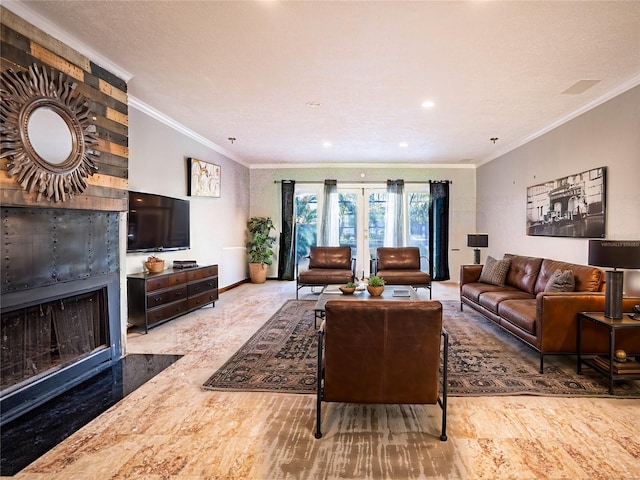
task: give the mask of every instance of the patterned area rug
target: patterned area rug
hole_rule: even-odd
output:
[[[545,374],[538,374],[539,356],[536,352],[468,307],[461,313],[458,301],[443,301],[445,327],[449,333],[449,396],[535,395],[550,396],[609,396],[606,378],[585,366],[582,376],[575,374],[575,356],[545,356]],[[291,393],[316,393],[317,337],[314,325],[314,301],[289,300],[216,372],[202,385],[207,390],[263,391]],[[640,381],[615,381],[614,390],[617,397],[640,398]]]

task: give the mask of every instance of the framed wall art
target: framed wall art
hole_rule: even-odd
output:
[[[189,189],[188,196],[220,197],[221,191],[221,166],[193,158],[188,158],[190,176],[189,181]]]
[[[605,234],[606,207],[606,166],[593,169],[526,188],[527,190],[527,235],[584,238],[604,238]]]

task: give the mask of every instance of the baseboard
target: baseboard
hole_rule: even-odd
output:
[[[239,286],[245,283],[249,283],[250,282],[250,278],[246,278],[242,280],[233,284],[223,287],[219,288],[218,291],[219,294],[223,293]]]
[[[218,289],[219,294],[223,293],[239,286],[246,283],[250,283],[250,278],[245,278],[245,279],[225,287],[222,287]],[[265,280],[272,281],[276,281],[280,280],[276,277],[267,277],[267,279]]]

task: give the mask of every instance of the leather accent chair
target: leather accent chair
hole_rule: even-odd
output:
[[[324,247],[312,246],[308,256],[304,257],[309,259],[308,269],[300,271],[300,261],[296,266],[296,300],[298,297],[298,291],[303,287],[326,286],[330,284],[344,284],[354,281],[355,275],[356,260],[351,255],[351,247]]]
[[[409,285],[416,289],[421,287],[429,290],[429,295],[432,299],[431,282],[430,274],[421,270],[421,259],[423,258],[427,261],[428,269],[430,270],[428,258],[420,255],[420,251],[418,247],[378,247],[376,251],[377,258],[371,262],[371,270],[373,274],[383,278],[388,285]]]
[[[439,439],[446,442],[448,334],[442,326],[442,306],[440,302],[431,300],[386,302],[377,300],[362,300],[348,301],[336,299],[326,303],[326,316],[318,332],[318,378],[315,438],[321,438],[321,402],[336,402],[382,404],[439,404],[442,410],[442,427]]]

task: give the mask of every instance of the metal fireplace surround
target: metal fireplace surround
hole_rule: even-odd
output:
[[[2,255],[2,319],[20,310],[59,301],[85,293],[97,291],[103,304],[104,326],[103,342],[100,346],[69,361],[63,361],[57,366],[0,391],[0,424],[5,424],[30,410],[76,385],[119,360],[122,354],[120,312],[119,213],[81,210],[14,207],[2,207],[3,250]]]

